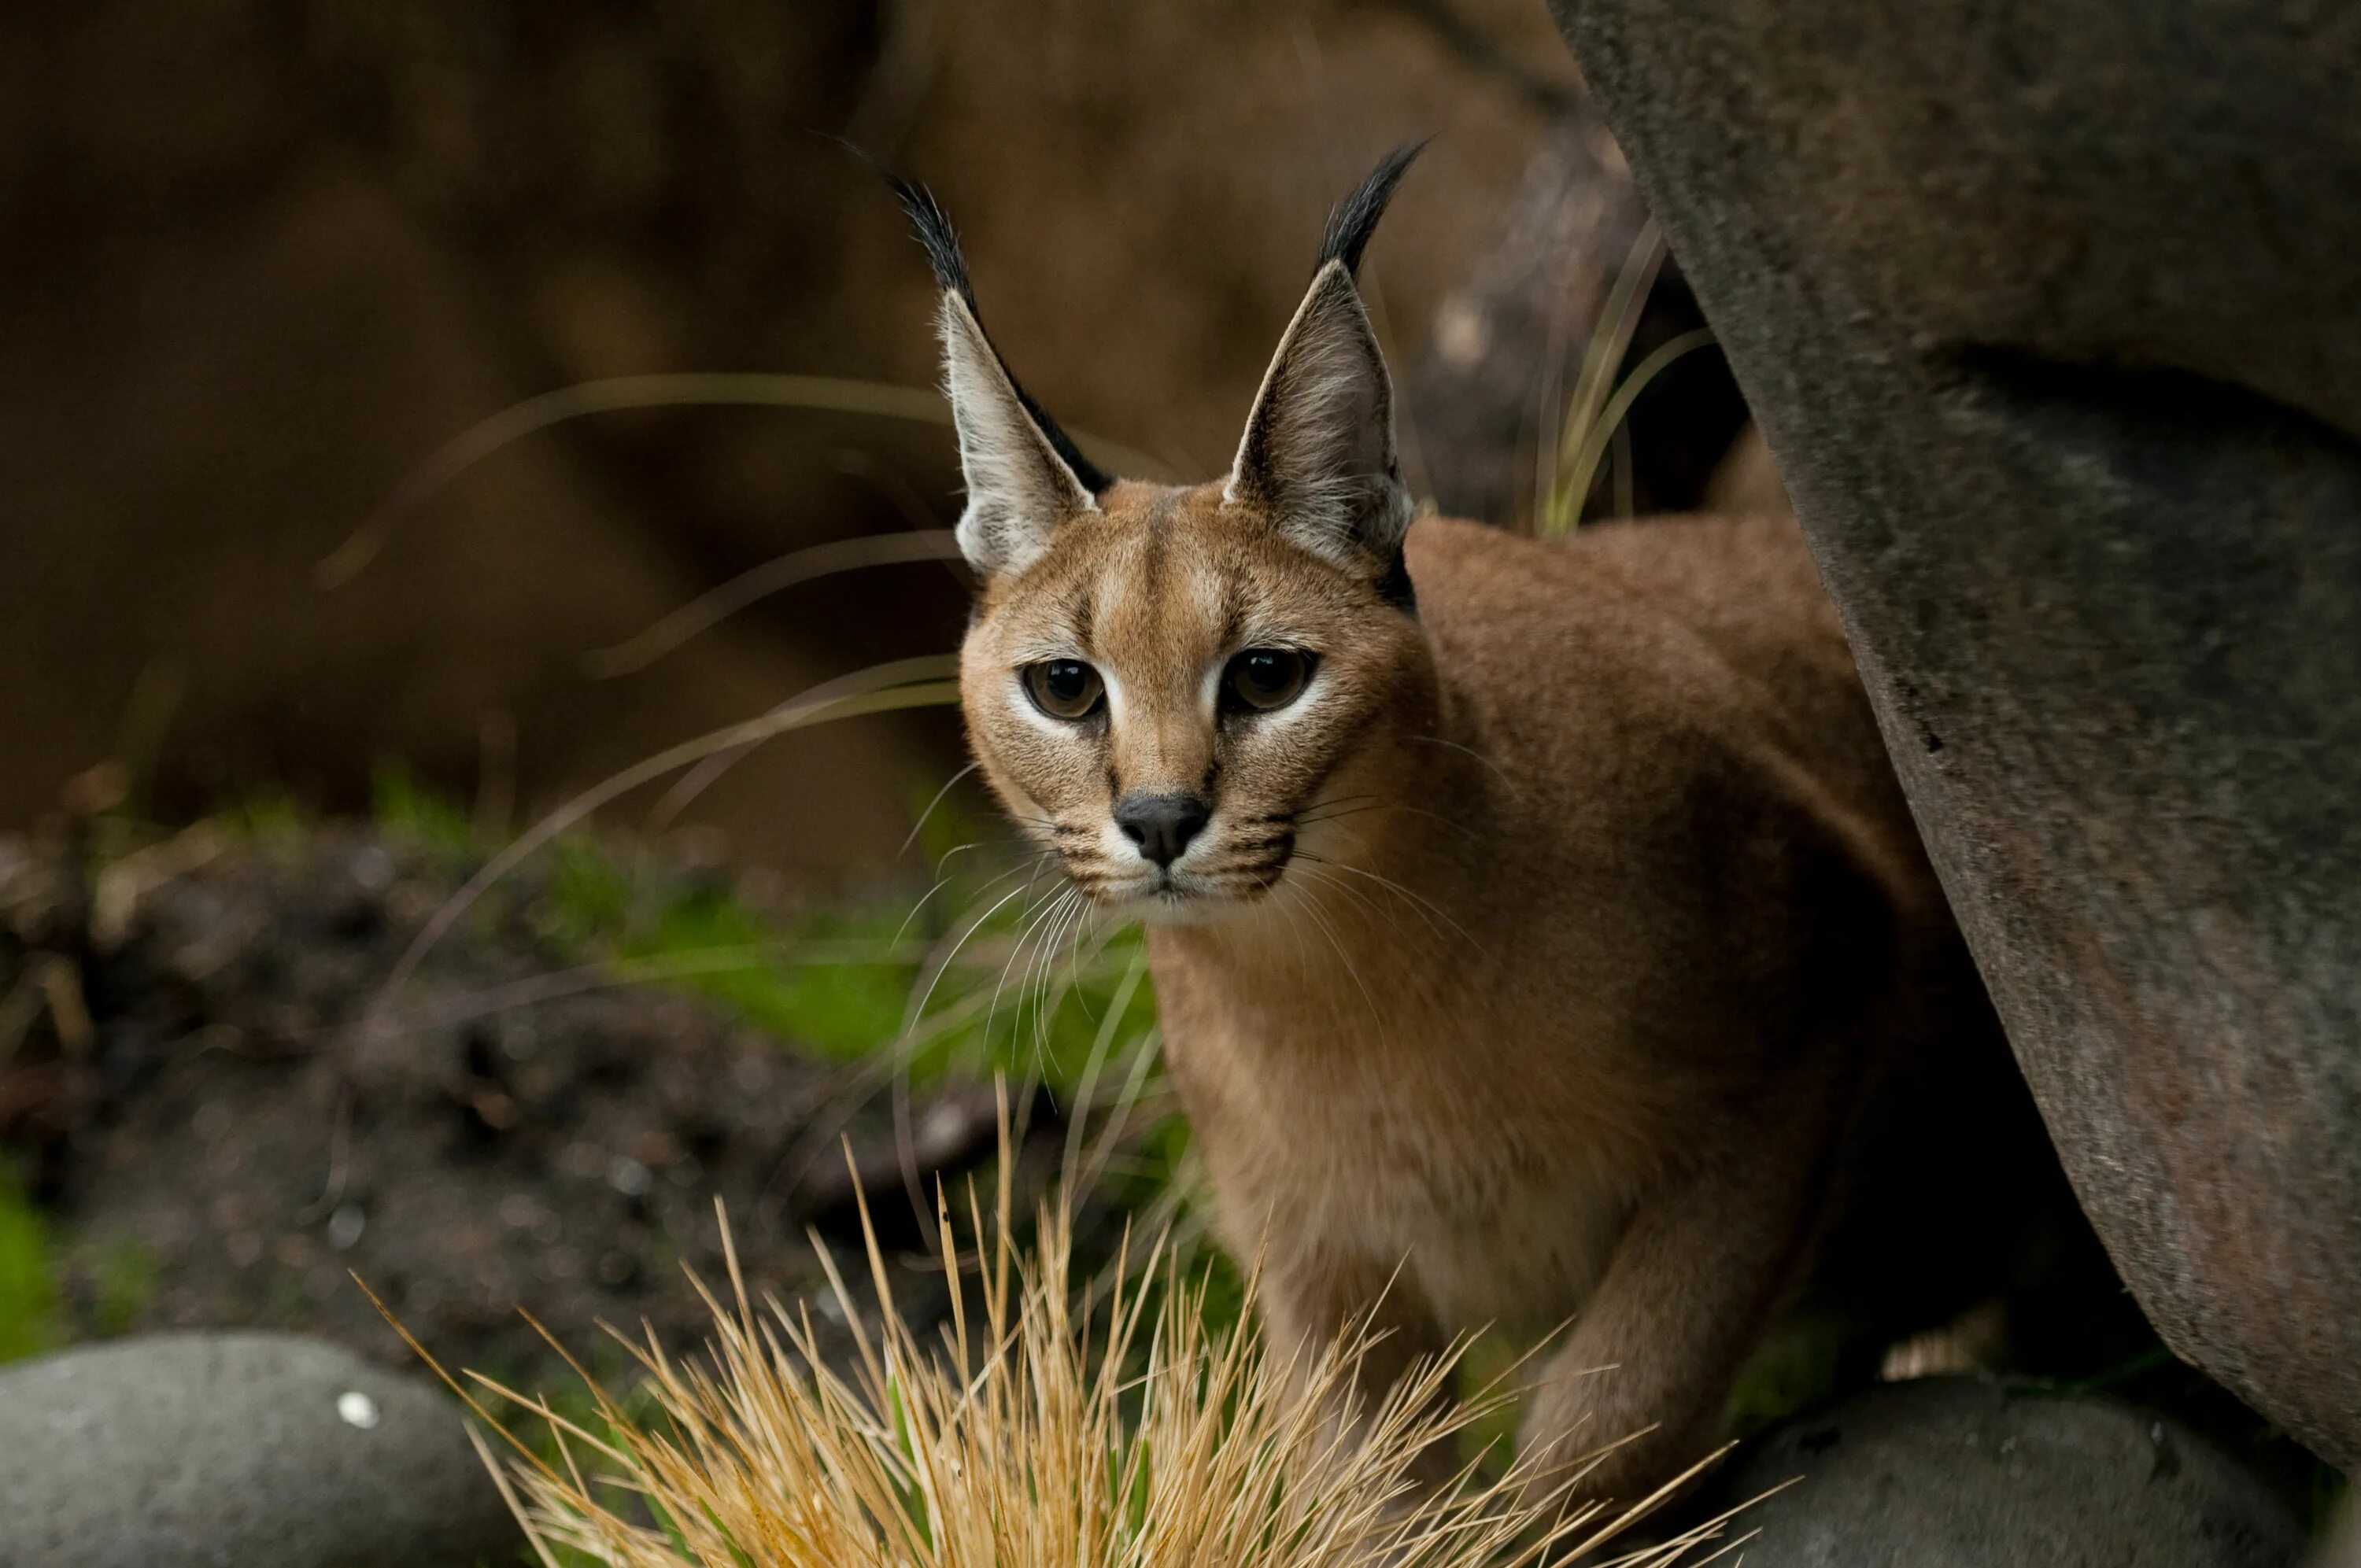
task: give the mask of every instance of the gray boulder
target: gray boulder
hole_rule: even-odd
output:
[[[1731,1532],[1761,1531],[1742,1551],[1748,1568],[2284,1568],[2301,1554],[2301,1530],[2279,1502],[2233,1461],[2185,1430],[2111,1400],[2032,1392],[1970,1379],[1941,1378],[1883,1386],[1778,1427],[1744,1450],[1715,1490],[1725,1505],[1795,1482],[1741,1513]]]
[[[2361,1500],[2348,1497],[2338,1519],[2312,1559],[2312,1568],[2361,1568]]]
[[[2079,1195],[2130,1287],[2172,1346],[2345,1468],[2361,1464],[2361,16],[2349,6],[2254,0],[1554,0],[1561,24],[1767,434],[1847,630],[1921,828]]]
[[[457,1408],[420,1381],[386,1373],[332,1345],[284,1333],[227,1332],[161,1335],[68,1351],[0,1371],[0,1568],[456,1568],[513,1562],[522,1539],[466,1438]]]

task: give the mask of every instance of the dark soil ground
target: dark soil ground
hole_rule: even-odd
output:
[[[527,1308],[577,1353],[607,1345],[598,1323],[651,1327],[669,1348],[700,1341],[708,1318],[682,1266],[718,1282],[725,1272],[714,1199],[726,1202],[747,1282],[785,1297],[820,1287],[807,1225],[859,1248],[851,1180],[830,1153],[840,1130],[851,1139],[881,1215],[912,1231],[901,1169],[957,1168],[989,1156],[993,1099],[972,1085],[939,1089],[903,1109],[919,1134],[914,1160],[884,1097],[690,996],[604,985],[546,931],[533,879],[520,876],[434,948],[389,1018],[368,1013],[400,953],[468,869],[424,849],[355,829],[216,842],[187,839],[89,880],[69,852],[0,840],[0,1140],[52,1230],[66,1338],[191,1326],[276,1326],[318,1332],[398,1365],[412,1358],[353,1279],[357,1275],[440,1360],[547,1387],[566,1375],[517,1310]],[[904,1306],[929,1299],[916,1279]]]

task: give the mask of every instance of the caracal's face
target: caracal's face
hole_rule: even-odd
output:
[[[987,584],[961,652],[962,703],[981,767],[1024,832],[1054,858],[1075,886],[1100,906],[1153,919],[1203,920],[1264,897],[1307,850],[1301,833],[1362,788],[1355,769],[1424,648],[1415,620],[1366,580],[1290,542],[1252,502],[1224,499],[1221,484],[1179,488],[1123,482],[1099,498],[1099,508],[1061,521],[1043,555],[1020,573]]]

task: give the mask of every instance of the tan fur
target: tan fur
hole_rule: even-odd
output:
[[[1414,525],[1407,554],[1420,613],[1411,620],[1216,490],[1122,486],[1062,530],[1036,570],[989,587],[963,655],[966,713],[987,778],[1082,888],[1113,907],[1145,910],[1169,1056],[1213,1178],[1224,1235],[1242,1256],[1267,1255],[1271,1317],[1281,1334],[1326,1334],[1383,1300],[1400,1360],[1487,1322],[1538,1333],[1576,1316],[1528,1420],[1528,1436],[1576,1453],[1653,1424],[1593,1478],[1609,1492],[1658,1478],[1708,1439],[1731,1376],[1822,1229],[1832,1163],[1881,1052],[1991,1054],[1992,1037],[1839,632],[1791,520],[1686,520],[1590,530],[1558,546],[1444,520]],[[1200,698],[1206,674],[1238,648],[1284,638],[1322,652],[1323,707],[1279,733],[1224,737]],[[1108,827],[1120,793],[1193,785],[1214,773],[1215,817],[1187,858],[1197,897],[1140,905],[1145,866]],[[1122,707],[1104,738],[1080,745],[1025,715],[1012,672],[1053,649],[1072,649],[1120,683]]]
[[[1994,1281],[1988,1262],[2042,1182],[2038,1136],[1914,829],[1839,630],[1791,518],[1702,518],[1593,528],[1559,545],[1411,515],[1393,452],[1389,384],[1351,269],[1407,155],[1396,155],[1337,213],[1320,268],[1263,384],[1231,476],[1196,488],[1079,484],[964,314],[946,316],[952,376],[983,592],[962,653],[963,709],[983,772],[1027,833],[1102,910],[1144,917],[1170,1060],[1209,1169],[1227,1245],[1267,1266],[1266,1309],[1279,1340],[1324,1338],[1367,1314],[1394,1332],[1363,1372],[1383,1381],[1454,1333],[1493,1324],[1537,1335],[1572,1319],[1526,1414],[1525,1441],[1561,1460],[1642,1432],[1590,1473],[1585,1492],[1627,1493],[1662,1479],[1708,1442],[1741,1361],[1799,1288],[1866,1299],[1865,1358]],[[1218,700],[1227,662],[1251,649],[1297,650],[1317,660],[1302,695],[1267,712]],[[1096,674],[1104,700],[1060,718],[1027,692],[1027,666]],[[1175,858],[1140,810],[1183,801],[1202,823]],[[955,306],[965,282],[940,222],[931,240]]]

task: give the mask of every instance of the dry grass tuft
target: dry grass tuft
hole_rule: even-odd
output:
[[[1209,1328],[1200,1293],[1179,1285],[1168,1246],[1150,1246],[1102,1303],[1076,1292],[1065,1214],[1046,1205],[1029,1257],[1012,1240],[1010,1191],[1004,1176],[988,1228],[971,1192],[967,1234],[992,1239],[951,1296],[951,1321],[930,1346],[897,1313],[888,1263],[869,1231],[867,1254],[879,1325],[873,1330],[832,1262],[829,1282],[857,1340],[857,1368],[841,1376],[822,1357],[807,1307],[752,1306],[731,1255],[731,1301],[713,1298],[714,1332],[701,1361],[676,1362],[655,1343],[626,1343],[645,1372],[642,1418],[584,1375],[598,1414],[587,1422],[477,1376],[472,1382],[522,1406],[555,1438],[554,1462],[462,1393],[514,1453],[504,1467],[476,1440],[545,1565],[586,1559],[623,1568],[1461,1568],[1558,1560],[1598,1550],[1645,1510],[1560,1509],[1516,1469],[1491,1482],[1469,1473],[1451,1495],[1422,1500],[1409,1479],[1418,1453],[1498,1408],[1505,1390],[1440,1414],[1459,1356],[1423,1370],[1367,1417],[1356,1439],[1343,1438],[1317,1412],[1323,1397],[1340,1397],[1368,1342],[1359,1337],[1298,1367],[1267,1353],[1252,1327]],[[1675,1563],[1716,1533],[1711,1527],[1620,1559],[1634,1566]],[[938,1205],[942,1256],[959,1257],[948,1207]]]

